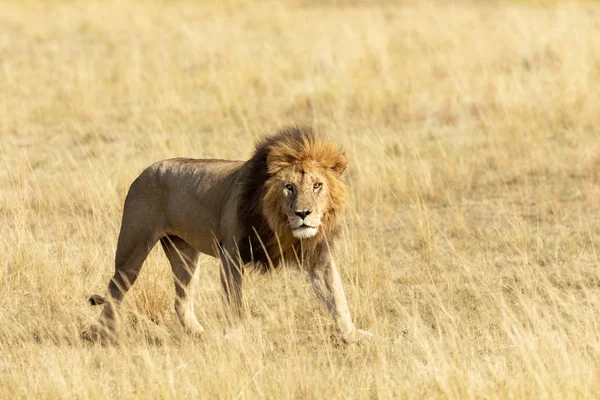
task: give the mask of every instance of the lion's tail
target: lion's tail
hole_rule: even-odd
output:
[[[88,300],[91,305],[93,306],[97,305],[101,305],[105,303],[107,303],[107,299],[104,297],[97,295],[92,295]]]

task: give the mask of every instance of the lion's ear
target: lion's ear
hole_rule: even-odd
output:
[[[332,168],[334,171],[340,175],[343,173],[347,166],[347,161],[344,155],[340,154],[335,161],[335,162]]]

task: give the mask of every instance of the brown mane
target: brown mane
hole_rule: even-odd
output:
[[[238,215],[240,226],[247,230],[237,243],[243,264],[252,262],[262,273],[279,265],[282,259],[292,261],[316,250],[319,244],[330,242],[338,233],[342,215],[345,207],[346,189],[339,176],[346,166],[345,159],[336,145],[317,134],[309,126],[295,126],[282,129],[276,134],[265,138],[256,144],[255,154],[245,164],[242,171],[243,177],[241,200],[238,207]],[[316,236],[302,241],[293,237],[280,211],[278,192],[270,178],[279,171],[296,165],[305,171],[315,167],[323,169],[330,189],[328,208],[323,216],[321,228]]]

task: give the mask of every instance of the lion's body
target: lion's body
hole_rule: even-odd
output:
[[[219,257],[215,244],[221,242],[224,236],[237,234],[235,226],[237,221],[235,217],[239,192],[240,173],[244,163],[236,161],[184,159],[171,159],[158,162],[147,168],[132,184],[125,202],[121,235],[126,235],[123,240],[130,241],[132,235],[152,235],[155,243],[161,238],[168,236],[177,236],[202,253],[215,257]]]
[[[149,167],[132,183],[126,198],[115,260],[115,273],[109,285],[110,302],[105,307],[101,321],[110,330],[114,330],[115,312],[113,304],[118,304],[136,279],[143,263],[152,248],[159,240],[172,266],[177,294],[176,311],[185,328],[196,333],[204,330],[195,318],[190,293],[199,253],[221,258],[223,266],[221,276],[224,291],[235,312],[241,313],[241,269],[248,264],[261,266],[263,271],[280,264],[284,260],[291,262],[304,260],[313,278],[313,284],[318,296],[330,310],[347,340],[352,340],[356,332],[350,319],[338,274],[329,250],[337,234],[345,198],[344,186],[339,178],[345,167],[345,159],[333,144],[315,135],[310,128],[288,128],[277,135],[269,137],[258,144],[254,156],[246,162],[221,160],[173,159],[157,162]],[[101,296],[94,296],[90,299],[93,305],[107,302]]]

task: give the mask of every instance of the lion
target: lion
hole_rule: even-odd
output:
[[[115,333],[118,307],[129,288],[135,283],[145,259],[156,243],[160,242],[172,268],[176,289],[175,311],[185,331],[198,335],[205,330],[195,317],[192,295],[197,262],[201,253],[220,258],[220,277],[230,322],[242,316],[242,276],[247,265],[264,272],[285,263],[301,263],[307,268],[316,295],[332,316],[344,342],[351,342],[372,337],[371,333],[356,328],[352,321],[339,272],[333,258],[332,250],[339,233],[346,201],[346,189],[341,177],[347,165],[346,158],[337,146],[305,125],[285,128],[257,143],[253,156],[247,161],[178,158],[161,161],[151,165],[133,182],[126,197],[115,258],[115,273],[108,285],[108,298],[95,295],[88,299],[92,305],[105,304],[99,321],[108,333]]]

